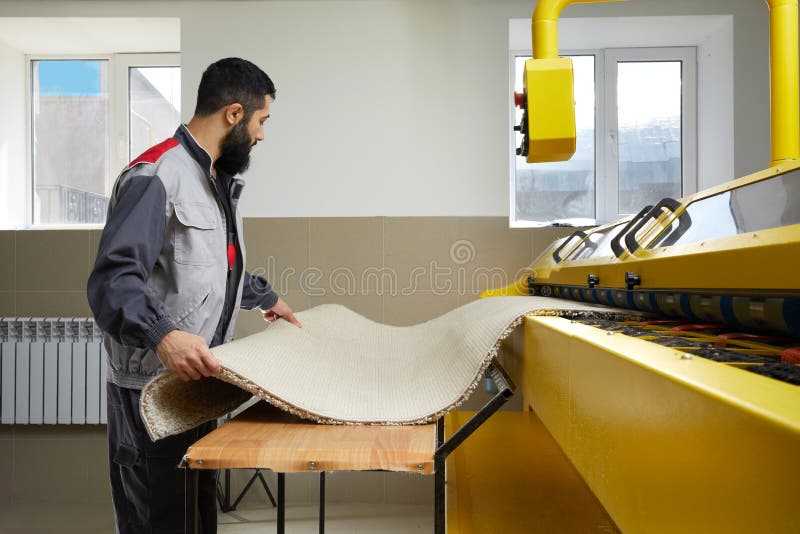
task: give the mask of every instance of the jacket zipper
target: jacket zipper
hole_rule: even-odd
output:
[[[233,272],[233,266],[236,259],[238,259],[238,252],[235,245],[235,232],[232,231],[231,220],[233,213],[229,214],[225,207],[224,201],[220,196],[215,177],[209,175],[208,178],[219,208],[225,221],[226,237],[226,254],[228,262],[228,270],[226,274],[226,285],[222,315],[215,331],[215,338],[220,325],[224,328],[220,331],[221,337],[218,342],[224,343],[232,314],[231,309],[231,304],[229,296]],[[234,262],[231,261],[231,248],[234,248]]]

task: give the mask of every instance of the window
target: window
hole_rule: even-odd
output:
[[[56,57],[29,57],[30,179],[32,224],[40,225],[103,224],[105,220],[110,189],[116,176],[126,164],[150,146],[172,135],[180,121],[180,68],[177,54],[117,54],[109,56]]]
[[[667,196],[677,198],[694,191],[696,182],[696,49],[692,47],[641,48],[576,51],[564,55],[573,59],[576,115],[576,154],[567,162],[527,164],[524,157],[514,155],[511,170],[511,226],[536,226],[550,224],[590,225],[614,220],[632,213]],[[515,92],[522,92],[522,73],[529,54],[511,53]],[[513,153],[522,140],[518,132],[510,149]],[[515,125],[521,120],[522,111],[513,110]]]
[[[72,59],[68,60],[35,60],[31,61],[32,113],[32,178],[34,197],[34,224],[104,222],[104,211],[107,205],[107,188],[109,165],[109,100],[107,60]]]

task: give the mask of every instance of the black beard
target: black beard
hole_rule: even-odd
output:
[[[241,121],[223,138],[220,148],[222,152],[214,164],[216,169],[231,177],[244,172],[248,169],[250,162],[250,152],[252,145],[245,121]]]

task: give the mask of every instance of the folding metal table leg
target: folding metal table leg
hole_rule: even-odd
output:
[[[220,510],[224,513],[228,513],[234,509],[230,503],[230,469],[222,469],[217,471],[216,478],[215,484],[216,482],[217,499]],[[221,478],[223,482],[220,481]]]
[[[277,523],[277,534],[284,534],[285,530],[285,473],[277,473],[278,481],[278,500]]]
[[[445,520],[445,489],[446,482],[445,469],[445,458],[439,455],[435,455],[434,460],[434,471],[435,493],[434,497],[435,505],[435,521],[434,526],[435,534],[444,534],[446,529]],[[442,446],[444,439],[444,418],[439,418],[436,424],[436,441],[437,449]]]
[[[319,533],[324,534],[325,516],[325,472],[321,470],[320,474],[319,491],[320,491],[319,498]]]
[[[250,478],[233,503],[230,503],[231,496],[230,481],[231,478],[230,469],[224,469],[224,490],[221,489],[219,479],[217,482],[217,498],[222,512],[226,513],[236,510],[238,506],[257,479],[261,484],[265,491],[269,500],[273,507],[277,506],[276,501],[260,469],[255,468],[254,473]]]
[[[269,488],[260,469],[255,469],[254,473],[249,480],[234,502],[229,508],[231,510],[235,510],[238,506],[256,480],[259,480],[266,493],[268,498],[273,506],[276,506],[276,501]]]
[[[199,528],[198,507],[198,493],[199,471],[185,467],[185,532],[188,534],[196,534]]]
[[[230,469],[225,469],[224,477],[225,499],[225,507],[229,510],[222,510],[226,512],[229,511],[231,506],[230,501],[231,489],[230,491],[231,474]]]

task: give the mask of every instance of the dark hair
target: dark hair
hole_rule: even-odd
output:
[[[246,120],[255,111],[264,107],[264,95],[270,95],[274,100],[276,92],[275,86],[269,76],[253,63],[240,58],[224,58],[209,65],[203,74],[199,86],[195,114],[201,116],[208,116],[223,107],[237,102],[243,106]]]

